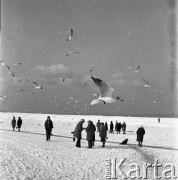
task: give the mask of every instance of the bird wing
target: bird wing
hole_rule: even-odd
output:
[[[110,96],[109,97],[113,95],[114,89],[110,87],[109,86],[107,83],[100,79],[96,77],[92,76],[91,77],[92,79],[98,88],[100,96],[102,97],[106,96]]]
[[[142,78],[142,81],[146,83],[147,85],[151,85],[150,84],[149,82]]]

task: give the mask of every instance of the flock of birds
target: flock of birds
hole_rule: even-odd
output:
[[[84,82],[85,87],[89,81],[93,81],[94,82],[98,89],[98,94],[92,94],[98,98],[91,101],[90,105],[94,105],[99,103],[103,103],[105,105],[109,103],[114,103],[118,101],[120,101],[124,102],[124,100],[118,96],[114,94],[114,89],[107,83],[101,79],[97,77],[92,75],[93,69],[94,71],[94,66],[92,66],[89,70],[90,76],[91,78]],[[30,82],[33,84],[35,89],[44,89],[42,85],[41,85],[37,82],[30,80],[26,78],[18,78],[15,73],[16,72],[12,71],[10,66],[6,64],[2,59],[0,62],[0,64],[8,69],[9,73],[9,75],[16,79],[18,83],[19,82],[26,81],[26,82]],[[62,34],[69,34],[69,35],[66,40],[68,42],[77,37],[74,36],[74,31],[71,27],[70,31],[68,31],[64,33],[59,33]],[[144,87],[151,87],[156,86],[159,84],[157,83],[151,83],[143,78],[142,77],[143,84],[144,82]],[[140,65],[138,65],[136,69],[133,64],[133,63],[125,70],[129,70],[133,69],[133,72],[138,73],[139,73],[141,69]],[[77,47],[74,51],[70,51],[66,54],[66,58],[67,57],[73,54],[78,54],[80,53],[77,49]],[[8,94],[4,94],[6,95],[0,96],[0,101],[7,100]],[[57,79],[61,80],[64,84],[67,78],[68,77],[58,77]],[[84,110],[90,109],[89,108],[89,104],[87,103],[85,103],[85,105]],[[74,98],[70,96],[70,100],[67,104],[67,105],[73,102]],[[23,64],[20,62],[18,62],[13,65],[15,66],[20,66]],[[22,88],[17,89],[20,93],[24,91]],[[73,106],[75,110],[78,107],[80,107],[75,104]],[[153,100],[153,103],[159,103],[159,101],[157,100]],[[78,103],[77,99],[76,101],[75,99],[75,103]],[[33,91],[31,94],[35,94]],[[67,107],[64,108],[67,110]],[[55,104],[58,105],[58,103]]]

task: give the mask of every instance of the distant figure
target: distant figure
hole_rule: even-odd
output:
[[[119,130],[118,125],[119,125],[117,121],[116,120],[115,129],[115,130],[117,133],[118,135]]]
[[[94,127],[94,135],[92,143],[92,146],[94,146],[95,138],[95,134],[96,128],[94,124],[93,125],[93,121],[92,124]]]
[[[118,124],[118,131],[120,135],[121,128],[122,126],[120,122]]]
[[[126,139],[121,143],[119,144],[126,145],[128,143],[128,139]]]
[[[96,125],[97,128],[97,132],[100,132],[100,128],[101,124],[99,119]]]
[[[11,122],[11,124],[14,132],[16,125],[16,120],[14,115],[13,118]]]
[[[93,144],[93,141],[95,137],[94,138],[95,132],[95,126],[94,126],[92,121],[90,119],[88,122],[88,126],[86,128],[87,136],[86,140],[87,138],[88,144],[88,148],[92,148]]]
[[[142,124],[140,128],[139,127],[136,133],[137,135],[138,146],[142,147],[143,138],[145,133],[145,129],[144,128]]]
[[[113,130],[113,122],[111,120],[110,127],[110,133],[114,133]]]
[[[74,137],[76,137],[77,138],[76,147],[79,147],[80,149],[81,145],[82,131],[84,128],[83,127],[83,123],[86,121],[83,119],[81,119],[76,126],[75,130],[74,131]]]
[[[105,128],[104,123],[101,123],[101,127],[99,136],[101,137],[101,142],[103,143],[102,147],[105,147],[105,143],[107,138],[107,132]]]
[[[17,126],[19,132],[22,124],[22,120],[20,116],[17,121]]]
[[[127,123],[123,122],[122,127],[123,134],[125,134],[126,130],[126,124]]]
[[[46,141],[50,141],[51,132],[53,127],[53,123],[51,119],[50,120],[50,116],[48,116],[46,121],[45,122],[44,127],[45,125],[46,135]]]
[[[106,121],[105,123],[105,128],[107,132],[108,130],[108,125]]]
[[[160,123],[160,118],[158,118],[158,123]]]

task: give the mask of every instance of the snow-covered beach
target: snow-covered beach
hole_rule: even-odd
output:
[[[44,123],[48,115],[46,114],[9,113],[0,113],[0,152],[1,156],[0,161],[0,179],[6,180],[13,179],[34,179],[38,180],[61,179],[106,179],[106,160],[110,158],[114,161],[117,157],[117,164],[123,157],[125,160],[121,168],[126,175],[129,169],[132,169],[128,166],[132,163],[137,163],[140,168],[140,176],[143,176],[143,163],[149,163],[154,164],[156,160],[163,166],[159,167],[158,174],[163,179],[162,175],[163,171],[171,167],[165,167],[167,163],[171,163],[175,168],[175,173],[177,176],[178,158],[177,160],[178,148],[177,142],[176,140],[177,136],[176,132],[178,128],[178,123],[177,119],[169,118],[161,118],[161,123],[158,123],[157,118],[130,117],[108,116],[88,116],[55,115],[53,114],[49,115],[53,121],[54,127],[52,133],[51,142],[46,142],[45,135]],[[77,123],[82,118],[86,119],[84,125],[86,128],[88,120],[92,120],[95,125],[99,118],[103,122],[108,122],[113,121],[114,125],[116,120],[119,122],[126,122],[127,125],[126,134],[112,134],[108,133],[108,139],[106,143],[106,147],[102,148],[98,132],[96,135],[96,139],[95,146],[91,149],[87,149],[86,132],[82,131],[82,137],[81,148],[74,147],[76,142],[73,142],[71,133],[74,129]],[[136,130],[141,124],[145,127],[146,133],[144,139],[142,148],[137,146],[136,137]],[[13,114],[17,119],[20,115],[23,121],[21,131],[22,132],[12,131],[11,122]],[[154,172],[152,167],[148,171],[148,179],[154,179]],[[119,143],[125,139],[128,138],[128,145],[120,145]],[[116,178],[121,178],[119,172],[116,170]],[[170,171],[167,175],[171,175]]]

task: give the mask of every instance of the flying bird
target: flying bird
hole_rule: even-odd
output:
[[[18,62],[14,64],[14,66],[21,65],[23,65],[19,62]]]
[[[133,72],[140,72],[140,66],[139,64],[136,71]]]
[[[70,55],[76,53],[74,54],[79,54],[79,51],[71,51],[67,53],[66,56],[68,57]]]
[[[66,78],[67,77],[64,77],[60,78],[56,78],[62,80],[62,82],[65,82]]]
[[[71,41],[69,40],[73,39],[73,30],[72,27],[70,31],[70,36],[65,40],[67,41]]]
[[[96,85],[99,91],[99,94],[98,99],[94,99],[91,103],[91,105],[93,105],[99,103],[105,103],[103,104],[110,103],[114,103],[118,101],[118,100],[123,101],[119,96],[114,95],[114,89],[110,87],[107,83],[100,79],[96,77],[92,76],[91,77],[92,79]]]
[[[144,84],[144,87],[150,87],[158,85],[156,82],[156,84],[150,83],[144,79],[142,77],[142,81],[146,84]]]
[[[10,75],[14,77],[15,77],[15,73],[13,72],[9,72]]]
[[[94,67],[92,66],[89,71],[91,73],[94,69]]]
[[[23,92],[23,89],[19,88],[18,90],[19,92]]]
[[[4,66],[10,70],[10,67],[1,60],[0,62],[2,66]]]
[[[35,86],[36,84],[35,89],[43,89],[43,87],[36,82],[32,81],[34,85],[35,83]]]
[[[153,103],[158,104],[160,102],[157,100],[153,100]]]

